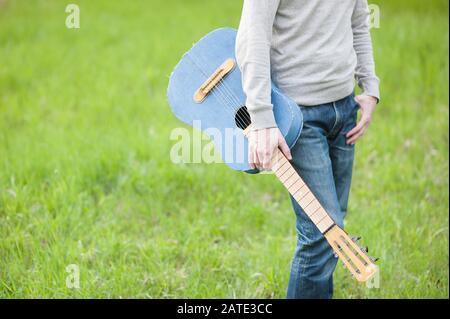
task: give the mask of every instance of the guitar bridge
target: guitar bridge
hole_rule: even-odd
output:
[[[206,97],[213,89],[214,87],[218,85],[221,80],[229,73],[232,71],[236,64],[235,59],[228,59],[200,86],[200,87],[194,94],[193,98],[196,103],[201,103]]]

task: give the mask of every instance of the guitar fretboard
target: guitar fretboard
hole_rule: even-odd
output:
[[[277,150],[272,161],[272,170],[281,182],[282,182],[289,192],[302,208],[304,211],[322,233],[324,233],[334,225],[334,222],[302,179],[291,164],[280,150]]]

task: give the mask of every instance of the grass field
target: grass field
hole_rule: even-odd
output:
[[[76,0],[81,10],[81,29],[65,28],[67,1],[24,1],[0,0],[0,298],[58,298],[116,297],[131,298],[213,297],[284,298],[292,255],[296,241],[294,217],[286,192],[271,175],[251,176],[231,171],[222,164],[173,165],[169,158],[171,130],[181,125],[169,110],[165,96],[168,76],[182,54],[205,33],[219,26],[238,26],[241,1],[200,0],[96,1]],[[449,125],[448,1],[376,0],[381,10],[381,28],[372,30],[378,74],[382,80],[382,100],[368,135],[357,145],[357,157],[347,222],[348,232],[362,235],[372,254],[380,257],[381,280],[379,289],[368,289],[352,280],[344,268],[339,266],[336,275],[335,298],[448,298]],[[80,289],[66,288],[66,267],[74,263],[80,268]]]

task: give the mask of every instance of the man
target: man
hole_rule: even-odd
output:
[[[247,99],[246,105],[252,120],[252,129],[249,135],[249,160],[255,168],[269,170],[274,151],[278,148],[287,156],[321,203],[337,224],[342,227],[347,208],[354,154],[354,144],[366,131],[379,98],[379,81],[375,74],[371,40],[368,23],[369,13],[367,0],[244,0],[243,11],[237,39],[236,51],[237,59],[243,75],[243,84]],[[296,202],[292,201],[297,220],[298,245],[293,259],[287,294],[287,298],[331,298],[333,291],[332,275],[337,261],[329,244]],[[303,113],[304,127],[297,144],[290,151],[275,123],[270,96],[271,80],[285,93],[297,102]],[[355,77],[363,93],[354,97]],[[361,120],[357,123],[357,110],[361,109]]]

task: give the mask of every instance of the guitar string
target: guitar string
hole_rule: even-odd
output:
[[[220,90],[220,84],[222,84],[224,91],[224,93],[229,95],[231,101],[236,103],[237,109],[235,109],[231,104],[233,111],[239,111],[241,107],[243,107],[242,103],[240,103],[239,97],[235,95],[235,94],[232,89],[226,83],[224,79],[225,78],[221,78],[217,84],[218,89]],[[247,120],[248,117],[241,117],[244,121]],[[236,115],[239,116],[239,114]]]
[[[223,79],[220,79],[216,87],[212,89],[212,93],[214,93],[215,89],[222,95],[222,103],[227,109],[227,110],[233,112],[229,115],[235,117],[236,121],[242,126],[242,130],[248,126],[247,119],[245,118],[238,112],[241,106],[241,104],[237,96],[235,96],[231,89],[227,86]],[[208,77],[207,75],[194,59],[190,59],[207,79]],[[236,103],[237,108],[233,107],[233,103]],[[223,87],[223,91],[221,88],[220,83]],[[227,103],[230,102],[230,104]]]
[[[224,95],[225,95],[225,100],[230,103],[231,110],[233,111],[233,114],[242,126],[242,129],[244,129],[249,125],[251,121],[249,115],[244,115],[239,113],[239,110],[243,107],[239,100],[239,99],[232,91],[232,89],[227,86],[225,80],[221,79],[213,90],[216,89]],[[233,103],[236,103],[237,108],[233,108]],[[221,88],[222,86],[223,90]]]
[[[236,114],[237,109],[234,108],[232,104],[234,103],[232,99],[228,96],[228,94],[218,87],[217,86],[211,90],[211,94],[216,97],[223,106],[225,106],[225,111],[233,117],[242,127],[246,127],[246,123],[244,119],[239,115],[239,113]],[[206,76],[206,75],[201,68],[199,68],[202,73]]]
[[[219,86],[217,91],[222,95],[221,99],[217,94],[213,94],[215,93],[214,87],[211,91],[212,94],[218,98],[221,102],[223,106],[225,106],[228,112],[232,112],[233,113],[229,115],[235,116],[234,112],[235,114],[236,109],[233,107],[232,102],[233,104],[232,99],[228,96],[226,92],[222,91]],[[209,78],[205,71],[201,68],[195,60],[191,58],[192,63],[195,65],[206,78]],[[238,116],[238,120],[240,120],[240,124],[242,125],[246,122],[242,122],[243,120],[242,118]],[[231,102],[231,105],[228,104],[228,102]]]
[[[241,102],[240,104],[239,97],[234,94],[233,90],[229,87],[227,85],[224,79],[220,79],[217,85],[220,91],[220,84],[222,84],[224,89],[224,92],[229,94],[230,97],[233,102],[236,102],[238,108],[234,110],[233,106],[231,106],[233,110],[238,112],[242,108],[240,107],[245,107],[245,105],[243,106]],[[239,113],[236,113],[236,117],[240,118],[244,121],[245,125],[245,127],[251,123],[250,115],[248,113],[248,109],[246,114],[241,116]]]
[[[239,110],[241,104],[231,91],[231,95],[224,91],[218,86],[216,84],[217,91],[222,95],[222,99],[214,92],[214,87],[211,91],[212,94],[218,98],[222,105],[224,105],[228,113],[235,118],[235,121],[239,123],[243,128],[247,128],[247,123],[245,119],[238,113],[235,112]],[[200,71],[204,76],[208,78],[207,74],[203,70],[194,59],[190,59],[193,63]],[[224,89],[230,90],[226,85],[222,78],[218,84],[222,84]],[[234,108],[233,105],[236,101],[238,109]],[[227,103],[230,102],[230,104]],[[233,100],[234,97],[234,102]]]
[[[235,95],[230,87],[228,87],[224,79],[225,78],[221,78],[218,83],[218,87],[220,88],[220,84],[222,84],[223,87],[225,92],[229,94],[231,98],[232,101],[233,99],[233,102],[236,102],[238,107],[240,107],[242,106],[240,102],[238,97]]]
[[[222,103],[226,108],[227,113],[231,115],[241,126],[245,128],[246,127],[246,123],[244,118],[238,113],[235,112],[239,110],[233,107],[232,103],[234,103],[226,93],[219,88],[217,90],[222,96]],[[214,93],[215,89],[214,87],[211,92],[211,93],[217,97],[218,97],[218,95]]]
[[[215,91],[219,92],[222,97],[222,104],[226,107],[226,111],[234,118],[235,118],[236,123],[237,121],[243,129],[247,127],[248,125],[246,119],[240,114],[239,113],[239,109],[241,104],[238,99],[231,94],[231,95],[226,91],[225,82],[221,79],[216,87],[211,90],[212,94],[218,97],[218,95],[213,93],[215,93]],[[232,105],[236,102],[236,108]]]
[[[245,105],[242,105],[242,103],[240,103],[239,99],[232,91],[232,89],[227,86],[226,82],[222,79],[218,82],[219,87],[221,83],[222,84],[224,88],[224,91],[228,91],[228,92],[230,95],[232,100],[237,103],[237,107],[238,107],[236,110],[238,113],[239,111],[243,106],[247,112],[246,114],[244,111],[244,115],[241,116],[239,113],[236,114],[237,116],[242,118],[247,125],[247,121],[249,122],[248,124],[250,124],[250,117],[248,113],[248,111]]]
[[[233,115],[242,127],[242,129],[245,129],[248,125],[248,118],[239,112],[242,106],[237,96],[236,97],[229,87],[228,88],[224,80],[221,79],[216,86],[216,88],[213,88],[212,91],[217,88],[217,90],[223,94],[225,98],[225,101],[230,103],[229,105],[231,109]],[[232,105],[235,104],[236,108]]]
[[[220,88],[220,85],[221,83],[224,89],[224,92],[228,93],[231,98],[232,101],[233,99],[233,102],[236,102],[238,109],[236,109],[232,108],[236,111],[240,111],[238,110],[243,106],[241,102],[240,104],[239,97],[235,95],[232,89],[228,86],[227,85],[224,79],[222,79],[224,78],[220,79],[217,86]],[[244,117],[243,118],[244,121],[248,118]],[[238,113],[237,115],[239,115]]]

